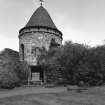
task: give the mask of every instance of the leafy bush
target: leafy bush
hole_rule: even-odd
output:
[[[8,73],[2,73],[1,75],[0,82],[1,88],[8,88],[6,89],[14,88],[16,83],[19,81],[16,75],[10,72]]]
[[[20,62],[19,57],[19,56],[18,52],[12,51],[14,50],[7,49],[3,51],[0,56],[0,87],[3,88],[9,88],[7,89],[12,88],[18,86],[24,82],[22,81],[27,81],[28,77],[28,70],[29,70],[28,66],[26,62]]]
[[[69,41],[70,42],[67,42],[63,45],[59,47],[55,48],[52,48],[41,58],[45,59],[43,63],[43,66],[49,68],[48,72],[50,69],[49,64],[53,66],[53,64],[57,64],[62,66],[63,68],[64,66],[65,77],[67,81],[65,82],[67,83],[75,85],[78,85],[80,81],[83,81],[84,83],[84,85],[88,85],[92,86],[101,85],[105,83],[105,46],[90,47],[86,45],[75,43],[73,43]],[[50,70],[53,71],[55,70],[54,66],[53,69]],[[54,76],[54,73],[53,74]]]

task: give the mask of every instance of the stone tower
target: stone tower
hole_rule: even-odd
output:
[[[19,48],[20,60],[22,61],[26,61],[28,64],[30,68],[30,80],[37,81],[44,81],[44,71],[41,70],[39,66],[38,68],[37,58],[41,53],[40,54],[40,49],[45,48],[47,50],[49,50],[50,45],[52,40],[54,40],[57,44],[61,45],[62,43],[62,33],[57,29],[50,16],[46,9],[41,5],[33,14],[28,22],[25,27],[20,30],[19,33]]]

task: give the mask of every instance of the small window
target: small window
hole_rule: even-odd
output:
[[[21,44],[21,48],[22,60],[24,60],[24,44]]]

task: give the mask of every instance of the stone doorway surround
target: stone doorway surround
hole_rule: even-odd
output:
[[[38,84],[36,83],[41,84],[43,81],[44,83],[44,72],[42,68],[40,67],[42,66],[30,66],[30,73],[28,82],[34,84]]]

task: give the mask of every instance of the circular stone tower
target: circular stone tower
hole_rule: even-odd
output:
[[[37,55],[38,57],[41,53],[40,54],[40,49],[45,48],[47,50],[49,50],[50,45],[52,40],[56,42],[59,45],[63,44],[62,43],[62,34],[56,27],[51,18],[49,14],[43,6],[40,6],[33,14],[28,22],[25,27],[20,30],[19,33],[19,48],[20,60],[22,61],[26,61],[28,64],[30,68],[31,66],[31,74],[33,71],[36,72],[37,72],[36,74],[34,73],[34,74],[33,78],[35,75],[37,76],[34,79],[38,80],[38,74],[40,78],[41,76],[39,75],[43,75],[39,71],[41,70],[34,68],[38,65],[37,62]],[[32,77],[31,78],[32,80]],[[39,72],[39,74],[38,73]]]

